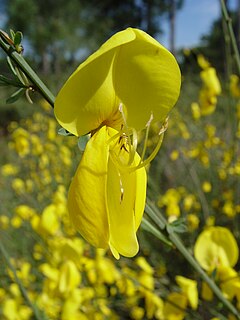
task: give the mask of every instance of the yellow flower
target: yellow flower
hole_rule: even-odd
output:
[[[233,268],[223,266],[225,267],[219,267],[217,271],[217,278],[220,284],[220,287],[222,291],[229,300],[232,300],[240,291],[240,278],[238,274]]]
[[[81,277],[80,273],[77,268],[74,262],[70,260],[68,260],[62,264],[60,268],[59,279],[59,291],[64,294],[68,294],[72,291],[77,288],[81,281]]]
[[[210,182],[206,181],[204,181],[202,185],[202,188],[205,193],[207,193],[211,192],[212,188],[212,186]]]
[[[197,282],[194,280],[189,279],[182,276],[176,276],[176,281],[179,286],[184,294],[185,294],[192,309],[196,310],[198,305],[198,295]]]
[[[221,266],[229,267],[233,267],[237,263],[238,257],[239,252],[237,243],[234,237],[230,231],[226,228],[222,227],[209,227],[200,234],[195,244],[194,249],[194,253],[195,257],[204,270],[211,271]]]
[[[214,68],[211,67],[201,71],[200,75],[206,89],[213,95],[219,95],[221,92],[221,86],[219,80],[217,76],[216,71]]]
[[[197,60],[198,64],[202,69],[206,69],[210,67],[210,64],[202,54],[198,54],[197,56]]]
[[[70,187],[68,199],[68,209],[74,225],[86,240],[96,247],[105,248],[109,246],[114,256],[119,259],[119,254],[129,257],[134,256],[138,251],[138,245],[136,234],[143,214],[146,194],[146,173],[144,168],[155,156],[161,145],[161,134],[167,129],[163,126],[159,133],[159,141],[148,160],[143,160],[147,144],[148,130],[151,123],[158,122],[163,125],[168,114],[178,98],[180,87],[180,72],[176,61],[172,54],[155,40],[141,30],[129,28],[114,35],[83,63],[77,69],[67,81],[57,96],[55,104],[55,115],[59,123],[67,130],[77,136],[92,133]],[[146,130],[145,146],[141,157],[136,153],[138,132],[142,129]]]
[[[214,112],[216,107],[217,101],[217,97],[221,92],[221,85],[216,73],[215,69],[211,67],[208,67],[201,71],[200,75],[203,82],[203,86],[199,94],[199,102],[202,116],[203,115],[208,115]]]
[[[239,77],[236,75],[232,74],[230,77],[230,91],[233,97],[239,98],[240,96],[240,90]]]
[[[183,320],[185,317],[185,310],[187,307],[187,298],[184,294],[176,292],[172,292],[167,296],[167,300],[164,306],[164,311],[163,309],[164,315],[164,319],[169,320]]]
[[[115,155],[119,155],[123,160],[128,157],[128,153],[118,144],[109,145],[107,141],[116,134],[116,130],[104,126],[92,137],[88,143],[69,190],[68,206],[71,219],[76,227],[87,241],[96,247],[105,248],[109,245],[115,257],[119,258],[118,252],[123,255],[128,257],[133,256],[138,252],[138,244],[136,236],[136,232],[139,226],[142,216],[145,204],[146,184],[146,173],[144,167],[132,172],[121,172],[114,162]],[[135,163],[139,163],[139,158],[137,154],[135,156]]]
[[[147,34],[140,30],[129,28],[125,30],[117,33],[112,37],[84,62],[76,70],[68,80],[58,95],[55,104],[55,114],[57,119],[62,126],[70,132],[76,135],[82,135],[96,129],[103,124],[109,125],[117,129],[121,126],[118,116],[119,104],[122,103],[126,109],[128,126],[138,130],[144,128],[152,114],[155,120],[164,121],[166,117],[178,98],[180,87],[180,71],[175,59],[168,50]]]
[[[15,165],[9,163],[4,165],[1,168],[1,172],[3,176],[8,176],[15,175],[17,174],[19,170],[18,169]]]
[[[213,293],[211,289],[206,282],[202,282],[201,295],[204,300],[208,301],[212,301],[213,299]]]

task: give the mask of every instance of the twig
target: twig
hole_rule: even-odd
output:
[[[54,106],[54,102],[55,98],[53,94],[51,92],[41,80],[38,76],[28,64],[22,56],[21,54],[20,54],[4,41],[2,37],[2,33],[0,31],[0,46],[5,52],[17,65],[31,81],[33,84],[35,89],[36,87],[40,93],[49,103],[53,108]]]
[[[160,229],[163,229],[163,223],[165,223],[165,229],[168,234],[168,237],[178,250],[189,263],[197,272],[203,280],[207,283],[214,293],[219,300],[224,304],[227,309],[237,317],[237,319],[240,319],[240,315],[237,310],[231,303],[231,302],[226,299],[219,288],[215,283],[200,266],[182,242],[178,235],[174,232],[169,232],[170,229],[167,228],[167,222],[166,220],[158,209],[152,205],[147,204],[145,210],[149,217],[156,217],[155,223],[156,222],[158,217],[158,224]],[[150,201],[147,202],[150,203]]]
[[[221,2],[221,6],[223,17],[226,22],[226,23],[231,41],[234,54],[235,60],[236,62],[239,75],[240,75],[240,59],[239,52],[237,44],[235,35],[233,29],[232,24],[232,20],[229,16],[226,6],[225,2],[224,0],[220,0]]]

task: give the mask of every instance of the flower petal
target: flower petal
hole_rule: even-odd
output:
[[[176,102],[180,92],[181,74],[177,63],[172,54],[155,40],[143,31],[137,29],[133,29],[137,38],[133,41],[128,43],[121,47],[115,59],[113,73],[114,71],[114,86],[117,95],[121,101],[125,106],[127,110],[127,121],[129,126],[133,127],[137,130],[144,128],[150,117],[153,113],[154,120],[161,121],[165,119],[169,112]]]
[[[138,243],[136,235],[137,228],[139,227],[144,210],[146,195],[146,173],[145,168],[143,168],[130,172],[127,167],[122,168],[116,163],[116,159],[121,159],[121,163],[127,163],[129,158],[129,154],[124,147],[122,149],[120,144],[113,141],[110,147],[110,153],[108,165],[107,195],[109,227],[109,246],[114,256],[118,259],[119,257],[119,253],[124,256],[131,257],[135,255],[138,251]],[[139,163],[140,159],[139,155],[136,152],[135,157],[132,165],[135,166]],[[118,132],[112,128],[108,128],[109,136],[112,137]]]
[[[115,112],[119,104],[116,100],[115,89],[114,91],[112,80],[112,66],[117,49],[116,48],[135,39],[135,33],[129,28],[118,33],[113,36],[83,63],[76,70],[67,81],[56,98],[54,112],[59,123],[67,130],[77,136],[86,134],[91,131],[97,128]]]
[[[135,171],[136,179],[136,186],[135,205],[134,209],[135,215],[135,230],[136,232],[141,222],[144,211],[146,200],[147,179],[147,176],[145,167],[143,167]],[[140,156],[136,153],[133,165],[137,165],[138,164],[140,160]]]
[[[195,257],[201,266],[206,270],[211,271],[215,268],[220,266],[233,267],[237,263],[238,257],[238,246],[236,241],[234,237],[230,231],[226,228],[216,226],[218,227],[211,227],[203,231],[199,236],[195,244],[194,249],[194,253]]]
[[[74,225],[81,234],[88,242],[97,247],[106,248],[108,245],[109,233],[106,203],[107,166],[109,152],[109,148],[107,143],[108,135],[106,127],[102,127],[88,142],[85,150],[77,170],[70,186],[68,198],[68,205],[69,213]]]
[[[109,238],[110,248],[112,247],[123,256],[131,257],[137,254],[139,248],[136,233],[136,229],[134,213],[134,206],[136,186],[136,172],[129,173],[129,172],[120,173],[109,156],[108,169],[107,192],[109,227]]]

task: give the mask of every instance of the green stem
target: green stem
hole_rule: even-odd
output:
[[[224,0],[220,0],[221,2],[221,6],[223,17],[226,22],[226,23],[231,41],[234,54],[235,60],[236,62],[239,75],[240,75],[240,59],[239,52],[237,44],[235,35],[233,29],[232,25],[232,21],[230,17],[229,16]]]
[[[220,289],[219,288],[211,278],[205,272],[194,258],[192,255],[185,246],[177,234],[172,231],[170,232],[167,230],[172,230],[167,228],[167,222],[158,209],[152,206],[153,205],[146,204],[146,212],[151,218],[155,217],[155,223],[158,223],[160,229],[163,229],[163,225],[165,222],[165,229],[168,234],[168,237],[178,250],[197,272],[200,276],[209,286],[212,290],[216,296],[225,306],[232,313],[238,318],[236,319],[240,319],[240,315],[237,310],[223,295]],[[150,202],[149,199],[148,202]]]
[[[5,52],[16,64],[24,73],[31,81],[34,86],[34,88],[36,87],[40,93],[49,103],[53,108],[54,106],[54,102],[55,98],[53,94],[51,92],[41,80],[38,76],[28,64],[24,59],[21,54],[17,53],[17,52],[14,48],[9,45],[1,38],[1,33],[0,35],[0,46]]]
[[[33,312],[34,315],[37,320],[42,320],[43,318],[43,316],[37,307],[32,302],[29,297],[27,292],[24,287],[21,281],[17,275],[16,271],[10,260],[10,258],[3,244],[2,239],[0,242],[0,250],[3,256],[4,257],[9,268],[12,272],[13,273],[15,282],[18,286],[25,300]],[[44,319],[46,319],[46,317],[44,314]]]

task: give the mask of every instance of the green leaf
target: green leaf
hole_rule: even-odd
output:
[[[61,128],[58,130],[58,134],[64,136],[72,136],[74,135],[63,128]]]
[[[23,37],[23,36],[22,32],[18,31],[17,31],[14,36],[14,40],[13,38],[14,44],[15,46],[19,46],[21,44]]]
[[[29,86],[29,82],[26,76],[20,69],[16,67],[15,69],[17,77],[21,83],[25,86]]]
[[[85,149],[86,145],[89,140],[89,136],[88,135],[84,135],[84,136],[79,137],[78,142],[78,147],[82,153]]]
[[[26,89],[22,88],[18,90],[11,95],[6,101],[7,104],[10,104],[15,102],[16,101],[24,94],[25,90]]]
[[[142,228],[150,233],[160,240],[162,242],[167,245],[171,247],[173,247],[173,245],[171,241],[158,229],[147,220],[144,218],[142,219],[141,228]]]
[[[14,75],[16,76],[16,72],[14,66],[10,57],[8,55],[7,58],[7,62],[9,67]]]
[[[10,34],[12,38],[13,40],[15,36],[15,32],[11,29],[10,30]]]
[[[11,85],[17,87],[24,87],[24,85],[17,79],[11,79],[6,77],[2,75],[0,75],[0,84],[3,85]]]
[[[171,223],[167,224],[166,227],[169,234],[174,233],[172,232],[179,233],[183,233],[187,231],[187,226],[185,224],[185,220],[184,218],[180,218],[176,220]]]

